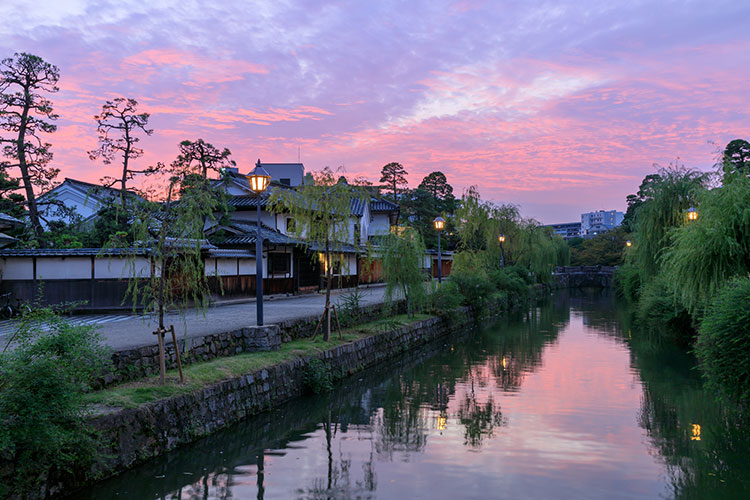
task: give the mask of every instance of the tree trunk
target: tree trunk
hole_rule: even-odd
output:
[[[22,178],[26,195],[29,216],[34,234],[38,237],[42,236],[43,230],[41,225],[30,173],[26,160],[25,147],[25,137],[31,98],[28,88],[24,88],[24,106],[20,122],[17,143],[17,154]]]
[[[326,341],[330,340],[331,326],[330,292],[331,290],[331,263],[328,237],[326,237],[325,253],[326,273],[326,299],[325,303],[326,321],[326,327],[323,340]]]
[[[129,165],[130,148],[131,144],[129,134],[129,129],[123,117],[123,121],[125,124],[125,135],[126,147],[123,154],[123,171],[121,181],[121,202],[123,213],[125,213],[126,209],[126,190],[127,176]]]

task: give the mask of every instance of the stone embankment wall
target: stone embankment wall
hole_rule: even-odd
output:
[[[555,288],[608,288],[612,286],[612,280],[616,267],[608,266],[566,266],[556,268],[553,273],[553,277]]]
[[[346,377],[393,357],[400,353],[417,348],[459,329],[474,326],[476,319],[469,308],[461,308],[458,321],[452,324],[443,319],[435,317],[329,349],[315,356],[296,359],[235,378],[223,381],[191,393],[147,404],[131,409],[123,409],[100,414],[91,419],[92,424],[102,437],[104,458],[91,470],[79,475],[77,484],[47,484],[52,497],[68,494],[85,484],[113,475],[238,422],[247,417],[268,410],[303,394],[305,390],[303,379],[304,368],[315,358],[322,360],[337,377]]]
[[[183,365],[249,352],[273,350],[280,347],[282,340],[287,342],[293,339],[312,336],[320,316],[310,317],[285,321],[270,329],[265,327],[248,327],[232,331],[195,337],[178,338],[177,343],[180,350]],[[94,386],[96,390],[112,385],[149,376],[158,373],[159,369],[158,347],[154,336],[154,344],[115,351],[112,355],[112,369],[103,375]],[[177,368],[175,347],[169,334],[165,338],[165,361],[168,369]],[[365,322],[381,316],[383,309],[382,303],[360,309],[360,321]],[[403,309],[403,304],[398,303],[393,306],[397,310]]]

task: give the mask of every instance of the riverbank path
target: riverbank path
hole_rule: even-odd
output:
[[[165,317],[165,323],[174,325],[179,339],[184,336],[193,337],[225,332],[256,324],[256,304],[254,299],[230,304],[218,304],[210,307],[204,312],[193,310],[182,316],[176,313],[168,313]],[[116,350],[156,344],[157,340],[152,332],[157,328],[158,320],[154,315],[122,314],[98,314],[76,315],[64,318],[72,324],[84,324],[97,326],[105,344]],[[290,320],[305,318],[322,314],[325,303],[325,294],[313,294],[289,297],[283,296],[264,297],[264,324],[272,324]],[[367,306],[384,302],[385,285],[375,285],[367,287],[360,287],[361,299],[360,306]],[[0,348],[5,345],[14,330],[16,320],[0,321]],[[332,301],[338,305],[342,303],[343,299],[353,289],[332,290]]]

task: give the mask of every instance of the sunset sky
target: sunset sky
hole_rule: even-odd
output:
[[[488,201],[520,204],[522,213],[548,223],[579,220],[581,212],[599,209],[625,209],[625,198],[654,167],[678,160],[688,167],[708,170],[716,160],[717,150],[733,139],[750,137],[750,1],[671,2],[663,1],[364,1],[338,2],[244,1],[11,0],[0,3],[0,58],[29,51],[60,67],[60,92],[51,97],[60,116],[58,131],[48,137],[60,175],[95,182],[104,175],[115,175],[118,168],[89,160],[86,151],[97,147],[94,117],[105,100],[120,96],[137,98],[155,133],[140,143],[146,152],[139,165],[173,160],[180,140],[200,138],[231,151],[242,172],[248,172],[257,158],[265,162],[294,162],[299,155],[308,170],[342,166],[348,176],[362,175],[377,182],[382,165],[395,160],[405,165],[412,188],[430,171],[443,170],[458,194],[474,183]]]

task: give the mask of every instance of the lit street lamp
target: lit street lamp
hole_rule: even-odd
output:
[[[632,246],[632,242],[629,240],[627,240],[625,244],[626,244],[627,247],[631,247]]]
[[[500,245],[501,253],[501,269],[504,269],[504,253],[503,242],[504,244],[506,238],[504,234],[502,234],[498,236],[498,240]]]
[[[442,281],[442,265],[441,242],[440,237],[441,233],[445,226],[445,220],[441,217],[437,216],[433,221],[434,226],[438,233],[438,252],[437,275],[439,285]]]
[[[256,303],[257,311],[256,324],[263,327],[263,276],[262,263],[263,247],[261,229],[261,195],[267,188],[270,182],[271,177],[266,170],[262,167],[259,158],[255,167],[251,173],[247,176],[252,191],[256,193],[257,197],[257,217],[256,240]]]
[[[687,211],[687,216],[689,221],[694,221],[698,219],[698,212],[694,207],[690,207]]]

